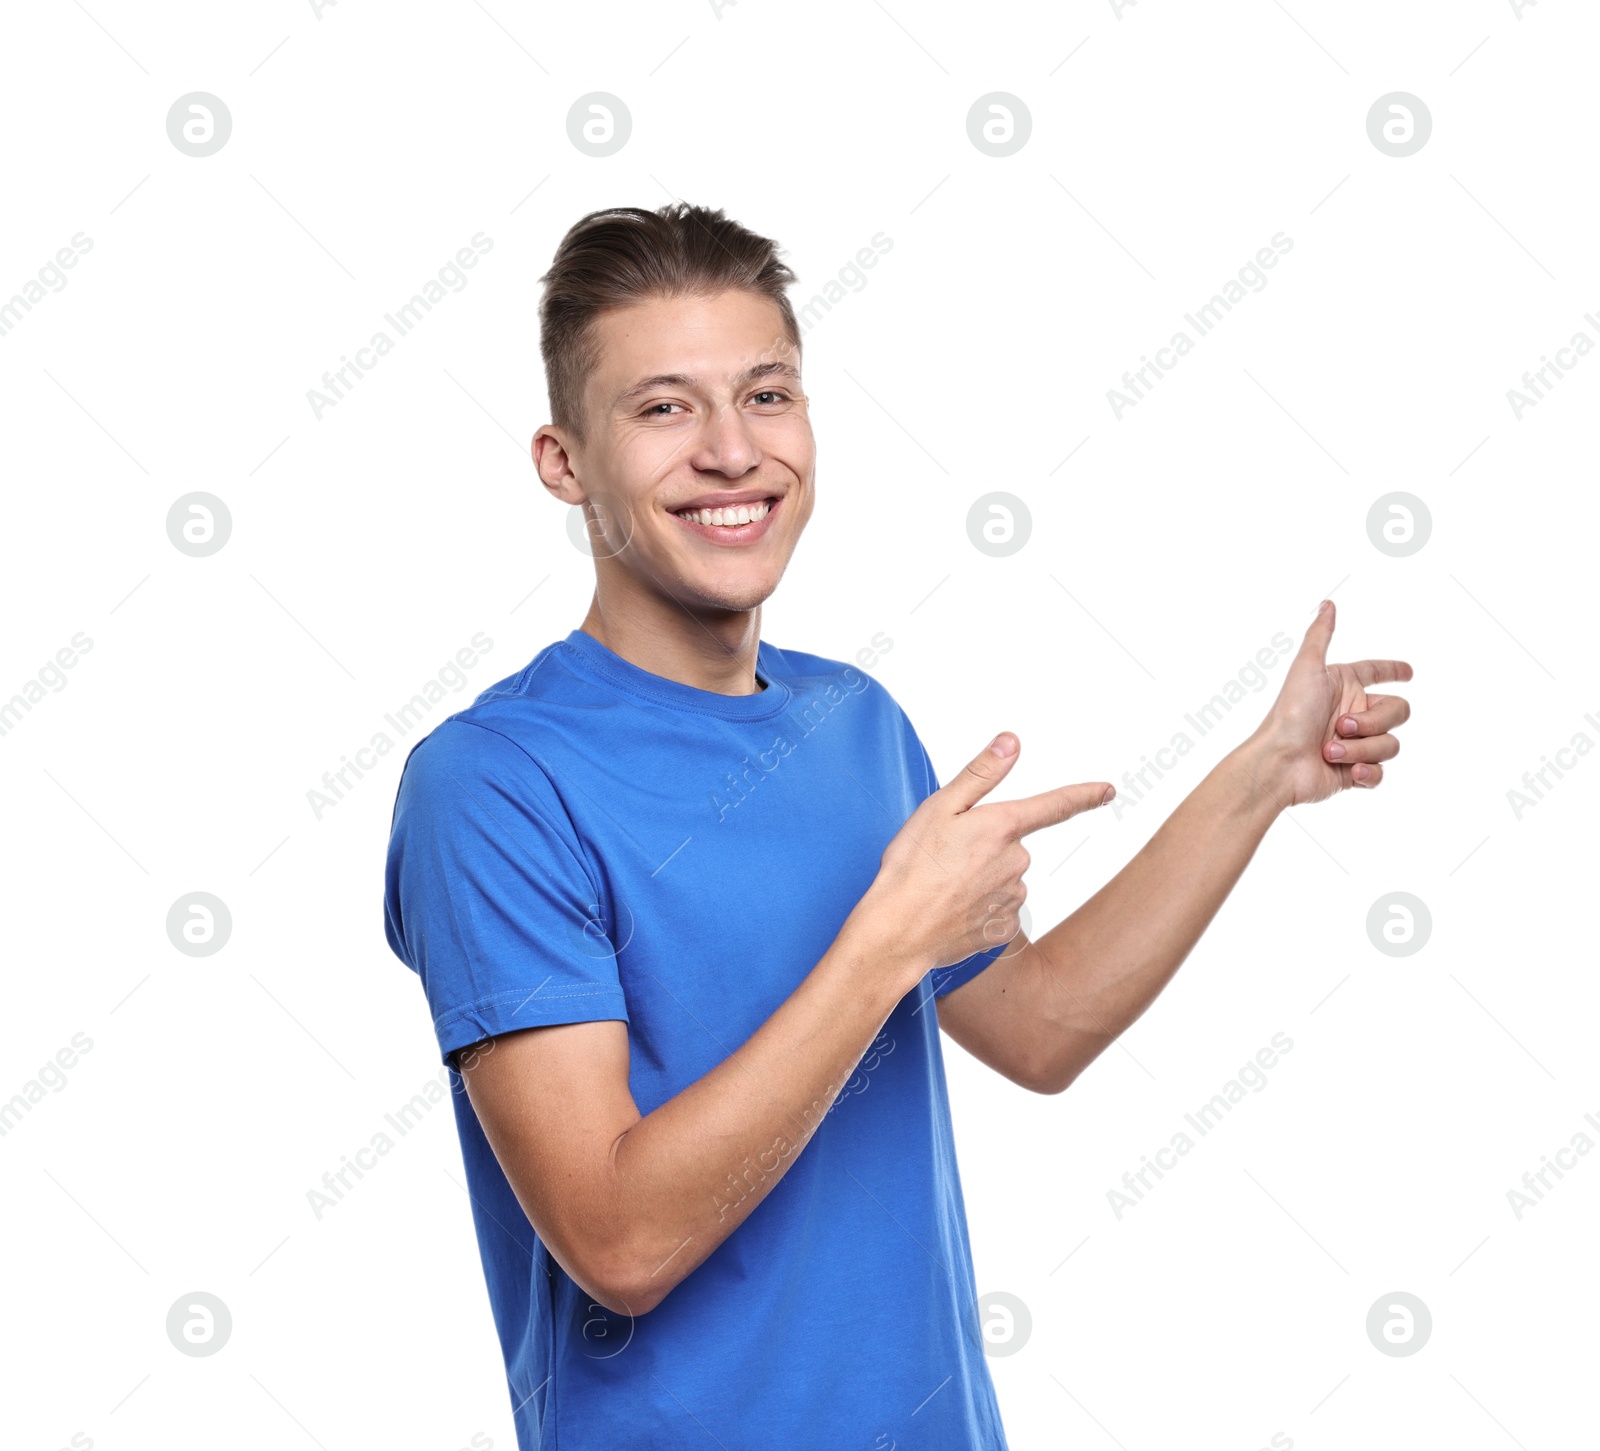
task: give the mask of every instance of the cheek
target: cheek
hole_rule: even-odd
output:
[[[804,415],[791,415],[783,418],[772,418],[758,440],[766,453],[784,463],[802,479],[809,476],[815,457],[815,440],[808,418]]]

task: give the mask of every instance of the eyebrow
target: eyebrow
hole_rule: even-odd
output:
[[[620,407],[637,398],[658,388],[698,389],[701,381],[690,375],[678,373],[665,373],[650,376],[637,382],[617,397],[612,407]],[[800,372],[790,364],[779,361],[771,361],[752,366],[734,380],[737,387],[765,378],[782,377],[799,384]]]

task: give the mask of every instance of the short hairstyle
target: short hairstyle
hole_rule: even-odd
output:
[[[787,344],[798,355],[801,347],[798,325],[785,290],[797,277],[780,259],[778,245],[726,217],[722,211],[674,201],[654,211],[633,207],[608,208],[585,215],[563,236],[547,274],[540,309],[541,346],[553,423],[584,441],[583,390],[600,359],[593,324],[602,312],[655,297],[712,295],[728,289],[741,289],[768,297],[778,306]]]

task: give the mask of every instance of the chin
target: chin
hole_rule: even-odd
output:
[[[705,608],[735,612],[747,612],[763,604],[775,591],[779,579],[753,579],[740,581],[690,579],[680,582],[683,601]]]

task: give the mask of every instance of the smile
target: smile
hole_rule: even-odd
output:
[[[755,542],[767,532],[772,518],[782,501],[781,495],[745,504],[726,508],[677,511],[674,516],[694,533],[717,544],[740,545]]]

